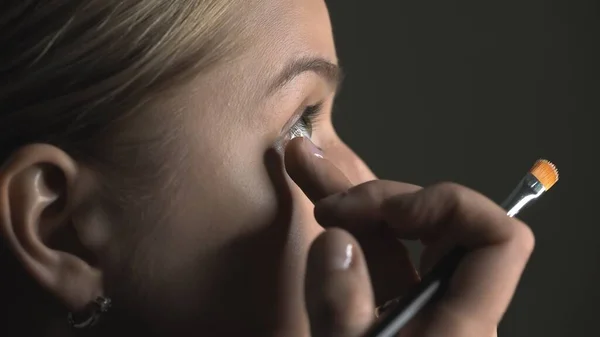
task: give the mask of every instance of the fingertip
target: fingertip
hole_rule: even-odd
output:
[[[309,160],[324,159],[324,154],[323,150],[313,143],[310,138],[306,137],[295,137],[287,142],[283,151],[286,165],[289,164],[292,166],[298,163],[299,160]]]
[[[286,147],[284,158],[285,167],[287,172],[294,182],[300,187],[310,200],[314,202],[330,195],[347,189],[351,187],[351,183],[341,170],[323,156],[323,152],[306,137],[298,137],[289,141]]]
[[[533,252],[535,247],[535,236],[533,230],[526,224],[519,220],[515,219],[515,228],[512,240],[514,246],[517,253],[527,260]]]
[[[302,165],[307,158],[306,157],[303,150],[303,137],[297,137],[288,141],[283,150],[285,167],[289,174],[292,175],[295,169],[302,166]]]
[[[357,263],[361,263],[361,253],[357,241],[347,231],[337,228],[332,228],[325,231],[318,236],[313,243],[309,251],[308,263],[312,270],[321,270],[321,272],[329,272],[348,269]]]

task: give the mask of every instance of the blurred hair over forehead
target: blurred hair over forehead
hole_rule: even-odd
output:
[[[23,144],[34,142],[46,142],[58,145],[70,152],[90,155],[93,136],[106,133],[112,125],[132,115],[141,104],[150,100],[159,91],[187,77],[194,76],[212,66],[231,53],[236,35],[234,31],[240,9],[240,0],[59,0],[53,1],[13,0],[0,3],[0,126],[0,163],[11,152]],[[90,145],[84,150],[84,144]]]

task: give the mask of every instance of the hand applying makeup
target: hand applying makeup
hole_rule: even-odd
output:
[[[461,262],[444,297],[427,310],[422,312],[399,334],[403,337],[438,336],[457,337],[497,337],[496,329],[510,301],[533,248],[534,240],[530,229],[517,219],[507,217],[503,209],[479,193],[458,185],[445,183],[421,189],[415,186],[397,182],[377,180],[353,186],[339,169],[325,157],[314,156],[309,140],[298,138],[290,142],[286,150],[285,162],[288,173],[315,204],[315,217],[327,230],[314,241],[308,256],[306,279],[306,303],[311,326],[312,337],[361,337],[375,319],[375,304],[396,297],[379,298],[378,293],[394,293],[400,295],[417,280],[415,271],[398,239],[419,239],[427,245],[422,257],[421,270],[428,270],[451,246],[460,245],[469,252]],[[395,289],[385,280],[396,279]],[[379,249],[370,249],[375,246],[379,239]]]

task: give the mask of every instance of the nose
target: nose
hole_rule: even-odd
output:
[[[346,143],[336,136],[335,140],[331,142],[329,146],[325,149],[325,154],[329,160],[341,170],[352,183],[353,185],[357,185],[369,181],[377,179],[377,177],[368,166]]]

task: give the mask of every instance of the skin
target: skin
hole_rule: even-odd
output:
[[[395,182],[376,181],[368,167],[336,136],[330,117],[336,82],[320,69],[301,72],[280,86],[273,85],[294,60],[315,58],[336,65],[337,60],[327,8],[322,0],[261,1],[248,15],[247,41],[249,46],[231,62],[223,63],[180,89],[155,107],[164,114],[178,112],[179,117],[166,126],[179,132],[170,145],[162,175],[144,189],[147,196],[121,212],[114,212],[99,195],[106,178],[94,168],[79,162],[58,148],[38,143],[18,150],[0,170],[0,232],[29,274],[67,310],[80,311],[98,295],[111,296],[114,306],[97,332],[88,335],[143,333],[148,335],[287,336],[358,336],[372,323],[374,305],[402,294],[418,277],[397,237],[424,238],[430,245],[428,261],[435,261],[451,243],[463,243],[473,250],[460,269],[449,297],[438,308],[410,326],[409,336],[429,336],[443,330],[446,336],[493,336],[532,248],[533,238],[525,225],[504,216],[500,208],[475,192],[451,184],[424,189]],[[285,155],[273,147],[287,132],[285,128],[308,106],[324,101],[324,109],[310,141],[300,138],[289,143]],[[327,264],[351,243],[354,252],[350,268],[329,268]],[[144,129],[159,132],[163,126],[149,120]],[[315,156],[315,143],[321,148],[326,158]]]

